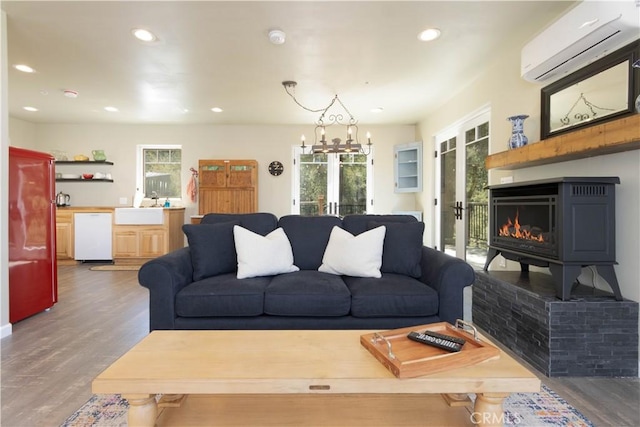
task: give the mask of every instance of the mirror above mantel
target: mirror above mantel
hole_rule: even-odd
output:
[[[543,88],[541,92],[541,140],[583,127],[594,125],[635,113],[635,98],[640,95],[640,69],[632,66],[640,57],[640,39]]]

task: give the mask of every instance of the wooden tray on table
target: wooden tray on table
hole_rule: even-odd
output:
[[[360,341],[363,346],[392,373],[399,378],[409,378],[427,375],[446,370],[459,368],[498,358],[500,354],[497,348],[480,340],[477,330],[468,323],[457,319],[456,327],[446,322],[435,323],[366,334],[361,336]],[[459,352],[451,352],[435,347],[410,340],[407,336],[410,332],[424,332],[425,330],[462,338],[467,340]],[[468,332],[465,327],[472,329],[473,333]]]

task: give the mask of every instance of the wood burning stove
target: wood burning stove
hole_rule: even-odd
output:
[[[594,266],[599,275],[608,282],[617,300],[622,300],[614,269],[615,262],[615,185],[620,183],[619,177],[564,177],[544,180],[490,186],[490,235],[489,248],[484,270],[488,269],[489,263],[499,254],[506,258],[520,263],[522,271],[526,273],[531,265],[549,268],[556,287],[556,297],[568,301],[574,283],[584,266]]]

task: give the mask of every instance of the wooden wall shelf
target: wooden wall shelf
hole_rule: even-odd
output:
[[[640,113],[601,124],[585,128],[550,138],[515,149],[489,155],[484,162],[487,169],[517,169],[572,160],[638,149],[640,148]]]

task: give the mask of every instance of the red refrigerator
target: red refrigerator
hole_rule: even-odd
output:
[[[57,284],[55,218],[55,171],[54,158],[48,154],[9,146],[9,153],[9,319],[12,324],[51,307],[57,300]]]

